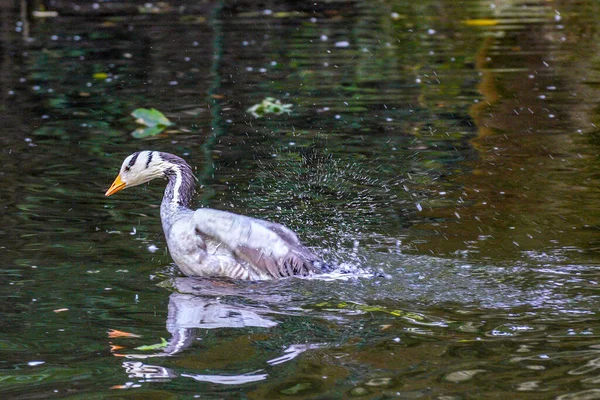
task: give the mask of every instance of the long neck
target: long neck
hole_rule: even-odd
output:
[[[195,178],[189,165],[182,159],[173,155],[163,153],[161,156],[167,164],[167,168],[165,169],[164,173],[168,181],[164,194],[161,206],[161,215],[163,218],[171,218],[174,212],[182,208],[186,209],[190,209],[191,203],[195,188]]]

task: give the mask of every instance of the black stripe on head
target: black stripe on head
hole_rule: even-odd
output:
[[[151,151],[150,151],[148,155],[148,157],[145,168],[147,169],[149,166],[151,162],[153,157],[153,153],[155,152]]]
[[[135,163],[140,153],[141,152],[137,152],[135,153],[134,153],[131,159],[128,164],[128,167],[132,167]]]

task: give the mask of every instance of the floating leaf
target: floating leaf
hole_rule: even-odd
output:
[[[169,119],[161,112],[155,109],[139,108],[135,110],[130,114],[136,119],[137,124],[145,125],[149,127],[153,127],[158,126],[167,127],[173,125]]]
[[[499,21],[495,19],[470,19],[472,20],[467,20],[463,21],[463,23],[469,26],[493,26],[497,25]]]
[[[109,338],[128,337],[133,337],[137,338],[141,337],[141,336],[131,333],[117,330],[111,329],[110,330],[109,328],[108,333]]]
[[[93,78],[96,79],[103,80],[108,78],[108,74],[104,72],[98,72],[100,73],[95,73],[93,74]]]
[[[145,138],[158,135],[159,134],[167,127],[163,126],[150,126],[148,127],[141,127],[134,130],[131,134],[134,138],[139,139]]]
[[[283,104],[280,100],[269,97],[267,97],[260,103],[256,104],[246,110],[256,118],[260,118],[266,114],[272,114],[279,115],[285,113],[289,114],[291,111],[292,104]]]
[[[168,343],[167,339],[161,338],[161,342],[156,344],[150,345],[145,345],[134,348],[137,350],[147,351],[152,350],[158,350],[167,347]]]

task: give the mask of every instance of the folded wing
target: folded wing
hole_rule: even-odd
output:
[[[301,244],[294,232],[280,224],[252,218],[228,212],[210,209],[199,209],[194,212],[192,220],[197,233],[208,239],[227,247],[236,258],[245,261],[260,272],[264,272],[275,278],[296,275],[304,276],[312,272],[319,272],[320,259]]]

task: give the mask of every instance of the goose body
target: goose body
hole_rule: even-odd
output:
[[[302,276],[320,272],[324,265],[318,257],[301,243],[293,231],[280,224],[224,211],[206,208],[192,210],[190,207],[195,188],[195,178],[189,165],[181,158],[169,153],[154,151],[141,151],[128,156],[124,161],[117,177],[105,195],[109,196],[127,187],[138,185],[160,177],[168,179],[160,210],[162,225],[169,251],[175,263],[185,275],[207,277],[224,277],[249,280],[266,280],[297,275]]]

